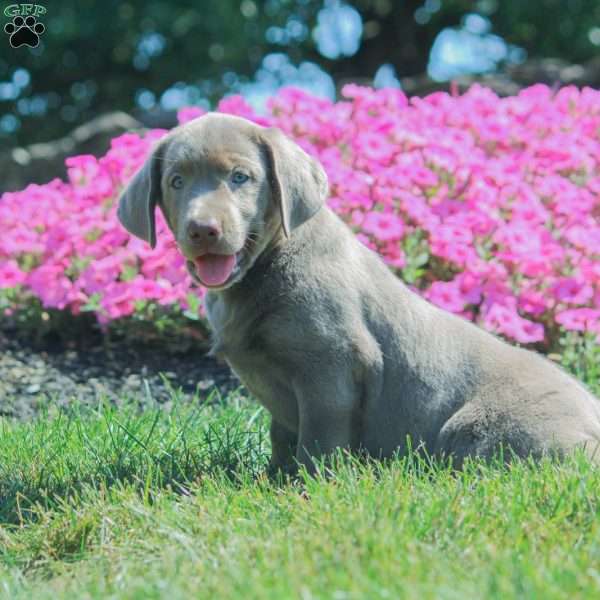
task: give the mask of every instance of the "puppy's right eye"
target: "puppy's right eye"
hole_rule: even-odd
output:
[[[248,181],[249,177],[247,174],[240,171],[234,171],[231,176],[231,181],[235,184],[240,185]]]
[[[174,175],[170,178],[169,185],[174,189],[180,189],[183,187],[184,181],[182,176],[180,175]]]

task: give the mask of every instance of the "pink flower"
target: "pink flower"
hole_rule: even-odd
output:
[[[99,170],[98,161],[94,155],[79,155],[77,156],[68,157],[65,161],[69,176],[70,181],[74,184],[86,183],[96,175],[98,174]]]
[[[122,268],[121,259],[117,254],[110,255],[99,260],[92,261],[86,269],[82,273],[79,279],[79,284],[84,291],[90,295],[98,292],[102,293],[109,284],[117,279]]]
[[[371,160],[387,164],[398,150],[397,146],[389,141],[386,137],[381,135],[377,132],[368,132],[368,131],[357,136],[354,142],[362,160]]]
[[[219,102],[217,110],[220,112],[236,115],[250,120],[262,125],[268,125],[268,120],[257,115],[253,109],[241,95],[233,95],[225,98]]]
[[[548,296],[540,292],[532,290],[525,290],[519,295],[518,304],[519,309],[534,316],[538,316],[544,313],[549,307]]]
[[[438,184],[438,178],[435,173],[428,169],[429,168],[421,167],[420,168],[416,168],[411,171],[411,176],[414,182],[420,187],[424,188],[433,187]]]
[[[469,271],[464,271],[458,275],[455,279],[461,294],[466,304],[477,304],[481,301],[483,288],[481,278]]]
[[[463,311],[467,302],[461,291],[459,286],[455,280],[450,282],[434,282],[429,288],[426,293],[426,298],[434,304],[444,309],[454,313],[459,313]]]
[[[148,299],[155,300],[161,300],[165,293],[171,290],[171,284],[167,281],[163,279],[158,280],[147,279],[140,275],[138,275],[128,282],[129,292],[136,300],[144,300]]]
[[[565,329],[575,331],[597,331],[600,324],[600,310],[588,308],[572,309],[564,310],[556,314],[555,318],[556,322],[563,326]]]
[[[406,267],[406,258],[403,250],[399,247],[398,243],[394,241],[389,241],[385,246],[383,250],[383,258],[386,263],[392,267],[400,269]]]
[[[73,286],[67,277],[64,276],[64,265],[47,264],[32,270],[28,275],[26,281],[31,290],[40,298],[44,307],[62,309],[67,306],[69,299],[69,295]]]
[[[0,261],[0,289],[7,289],[15,287],[24,283],[28,274],[22,271],[15,260],[8,260],[4,262]]]
[[[575,304],[584,304],[592,298],[593,294],[593,290],[591,286],[581,279],[573,277],[558,278],[552,288],[552,292],[555,298],[560,301]]]
[[[473,235],[470,230],[456,225],[440,225],[435,232],[435,238],[441,240],[454,244],[468,245],[472,243],[473,239]]]
[[[544,329],[543,325],[524,319],[518,315],[517,311],[509,307],[498,304],[492,304],[490,308],[484,313],[484,324],[491,330],[503,334],[507,337],[522,343],[530,343],[544,341]]]
[[[129,284],[125,282],[113,282],[106,287],[105,292],[100,304],[104,314],[110,319],[116,319],[133,314],[135,307],[135,297],[134,292]]]
[[[203,115],[206,111],[200,107],[195,106],[191,106],[180,109],[177,114],[177,119],[180,124],[183,124],[199,117]]]
[[[427,204],[425,199],[418,196],[401,191],[395,193],[399,200],[399,204],[403,212],[419,226],[430,231],[435,231],[440,223],[440,219]]]
[[[431,251],[435,255],[457,265],[463,266],[470,262],[476,258],[476,253],[472,245],[473,237],[471,230],[455,225],[440,225],[433,229],[431,233],[430,240]]]
[[[584,225],[574,225],[568,228],[565,233],[565,237],[574,245],[592,254],[600,254],[600,225],[590,224]]]
[[[396,214],[388,213],[371,212],[366,215],[361,228],[368,233],[370,233],[380,240],[383,241],[397,240],[403,237],[404,230],[404,226],[402,221]]]

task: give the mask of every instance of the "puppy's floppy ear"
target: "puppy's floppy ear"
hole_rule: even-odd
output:
[[[117,215],[120,222],[127,231],[149,243],[153,249],[156,245],[155,208],[161,197],[162,157],[164,153],[165,144],[162,140],[157,145],[140,170],[136,173],[120,196]]]
[[[328,195],[328,182],[326,173],[320,164],[289,139],[277,128],[269,128],[261,135],[270,166],[270,180],[273,199],[279,206],[282,224],[285,235],[289,237],[291,231],[312,217],[324,204]]]

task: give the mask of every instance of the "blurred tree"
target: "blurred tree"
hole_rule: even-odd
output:
[[[490,18],[495,33],[503,37],[509,42],[525,49],[529,56],[539,58],[546,57],[561,58],[569,62],[584,62],[600,54],[600,0],[481,0],[475,3],[479,11]]]
[[[334,81],[373,78],[385,64],[387,81],[394,81],[394,70],[399,77],[431,71],[430,51],[443,32],[467,32],[469,37],[456,38],[454,50],[438,45],[439,59],[446,60],[460,46],[479,40],[490,43],[491,59],[469,67],[468,61],[482,51],[475,45],[469,60],[454,65],[455,70],[490,70],[511,58],[502,51],[504,41],[524,49],[528,56],[558,56],[570,61],[583,61],[595,55],[600,45],[600,2],[596,0],[352,0],[182,0],[104,0],[62,0],[58,2],[39,0],[48,10],[40,19],[47,27],[37,48],[13,48],[0,36],[0,138],[11,144],[24,144],[61,137],[65,131],[103,112],[121,109],[160,124],[160,115],[183,104],[210,102],[253,81],[264,84],[271,77],[281,82],[301,76],[311,79],[320,70]],[[454,71],[441,71],[440,79],[453,75]],[[276,76],[268,71],[276,66]]]
[[[135,105],[146,109],[153,105],[164,91],[174,85],[193,102],[203,97],[216,98],[228,90],[225,74],[230,71],[247,75],[252,74],[269,48],[264,36],[267,26],[285,22],[287,11],[278,11],[275,3],[267,2],[261,11],[251,0],[240,3],[236,1],[216,0],[192,1],[137,0],[121,1],[67,0],[47,5],[47,14],[40,18],[47,27],[37,48],[11,48],[6,38],[1,45],[0,80],[13,83],[12,90],[0,83],[0,130],[11,131],[12,118],[3,129],[1,119],[10,113],[20,120],[20,126],[13,134],[22,143],[61,135],[66,129],[103,112],[120,108],[130,112]],[[199,84],[186,91],[188,83]]]

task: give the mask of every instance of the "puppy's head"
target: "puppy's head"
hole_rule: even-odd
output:
[[[154,210],[159,205],[183,255],[192,276],[198,283],[215,290],[224,290],[242,278],[281,227],[286,237],[316,213],[326,200],[328,189],[326,176],[321,166],[278,130],[263,128],[239,117],[210,113],[175,129],[159,142],[149,158],[124,191],[119,201],[118,218],[129,232],[145,240],[154,248],[156,241]]]

